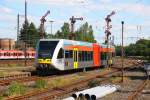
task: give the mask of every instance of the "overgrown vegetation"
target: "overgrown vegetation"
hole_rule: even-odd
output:
[[[129,44],[131,45],[127,46],[124,47],[125,51],[125,56],[140,56],[149,61],[150,63],[150,40],[142,39],[138,40],[135,44]],[[119,56],[121,55],[121,46],[116,46],[116,55]]]
[[[90,88],[98,86],[99,84],[98,80],[91,80],[88,84],[88,85]]]
[[[78,80],[79,78],[80,77],[73,75],[75,76],[66,77],[68,78],[61,77],[48,81],[48,86],[51,86],[49,87],[54,88],[68,85]]]
[[[16,82],[12,82],[9,86],[6,92],[6,93],[8,96],[15,95],[15,96],[18,95],[16,96],[24,94],[26,90],[25,86],[24,86],[21,84]]]
[[[37,80],[35,84],[36,88],[42,89],[47,87],[47,83],[46,80],[40,79],[38,80]]]
[[[0,95],[0,100],[4,100],[3,96]]]

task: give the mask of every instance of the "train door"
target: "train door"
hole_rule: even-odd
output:
[[[96,44],[93,44],[93,63],[95,67],[99,67],[101,65],[100,52],[100,46]]]
[[[78,48],[74,48],[73,51],[73,65],[74,69],[77,69],[78,67]]]

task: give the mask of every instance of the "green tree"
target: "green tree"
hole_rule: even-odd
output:
[[[74,32],[75,36],[75,40],[82,41],[92,42],[96,42],[95,38],[94,40],[93,30],[91,25],[88,25],[87,21],[86,23],[80,26],[77,30],[77,31]],[[58,30],[53,38],[58,38],[69,39],[69,35],[71,34],[69,26],[69,25],[70,24],[65,22],[61,28],[61,30]]]
[[[25,26],[25,22],[24,22],[20,31],[19,40],[25,42],[27,42],[28,38],[27,40],[27,34],[28,34],[27,30],[29,29],[29,22],[27,21]]]
[[[70,35],[69,23],[67,23],[65,22],[63,26],[61,28],[61,33],[63,36],[63,38],[68,39],[69,33]]]
[[[37,42],[40,38],[40,33],[39,35],[38,31],[35,26],[34,23],[31,22],[29,26],[28,33],[28,39],[27,43],[30,44],[31,47],[35,47],[35,46]]]
[[[20,31],[19,40],[20,41],[21,41],[27,44],[28,46],[36,48],[35,47],[35,46],[37,42],[40,38],[40,30],[36,28],[33,22],[29,23],[28,20],[25,28],[25,24],[24,22]]]
[[[54,37],[57,38],[63,38],[63,34],[58,30],[55,35]]]
[[[128,56],[142,56],[146,59],[150,61],[150,40],[142,39],[138,40],[135,44],[131,44],[128,46],[123,47],[125,48],[125,55]],[[116,55],[119,55],[117,56],[121,55],[121,46],[116,46]]]
[[[90,42],[96,42],[95,38],[94,40],[93,30],[91,25],[88,25],[87,21],[86,23],[80,26],[80,27],[75,33],[77,37],[77,40],[85,41]]]

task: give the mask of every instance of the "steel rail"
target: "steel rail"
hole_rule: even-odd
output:
[[[135,90],[135,91],[128,96],[128,100],[134,100],[137,96],[144,88],[148,83],[149,81],[149,77],[141,83]]]

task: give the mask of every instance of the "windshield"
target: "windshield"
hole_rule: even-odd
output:
[[[46,58],[47,60],[47,58],[51,59],[53,55],[55,49],[58,43],[58,41],[40,41],[39,45],[38,54],[38,58]]]

